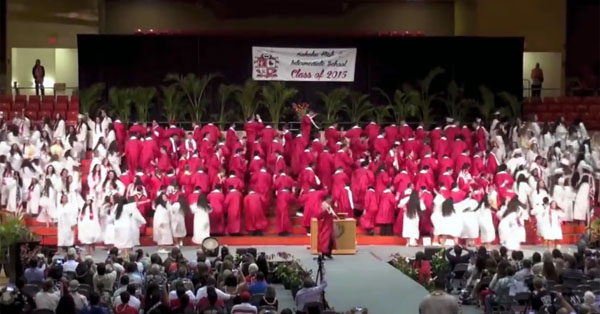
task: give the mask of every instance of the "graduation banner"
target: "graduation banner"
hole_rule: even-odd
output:
[[[297,81],[329,81],[350,82],[354,81],[354,77],[356,56],[357,48],[291,48],[269,47],[258,47],[252,46],[253,68],[252,77],[254,80]]]

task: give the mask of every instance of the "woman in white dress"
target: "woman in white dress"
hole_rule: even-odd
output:
[[[106,197],[99,211],[100,224],[102,240],[105,246],[109,247],[109,248],[113,246],[115,239],[114,217],[113,212],[115,207],[113,203],[114,196]]]
[[[167,197],[164,193],[159,195],[155,202],[155,210],[153,222],[153,239],[159,247],[159,251],[162,252],[166,251],[165,246],[173,245],[173,236],[169,211],[169,202]]]
[[[563,237],[561,224],[563,212],[557,205],[556,201],[551,201],[549,205],[544,207],[545,216],[544,218],[547,222],[547,229],[543,238],[545,239],[546,245],[548,249],[552,249],[557,248],[558,243],[557,242],[558,240],[562,240]]]
[[[493,221],[491,206],[488,199],[488,194],[484,193],[482,198],[474,210],[477,216],[477,220],[479,225],[480,236],[482,245],[486,246],[490,244],[495,240],[496,236],[496,232]]]
[[[520,247],[520,243],[525,242],[524,214],[523,205],[518,201],[518,197],[513,197],[497,214],[501,220],[498,226],[498,232],[500,240],[500,244],[506,247],[510,250],[518,250]]]
[[[459,237],[463,227],[460,215],[460,213],[457,213],[454,208],[454,202],[452,198],[447,198],[449,199],[445,199],[441,205],[441,215],[439,219],[439,224],[434,228],[439,229],[437,233],[439,233],[440,237],[440,244],[445,245],[446,240],[447,236],[453,239],[454,244],[458,244],[458,237]]]
[[[531,188],[525,175],[521,173],[517,177],[517,179],[515,183],[515,191],[517,192],[518,200],[527,207],[529,207],[530,202],[529,201],[529,197],[532,192],[532,188]]]
[[[536,227],[538,236],[543,239],[548,249],[548,243],[546,239],[548,233],[549,227],[548,212],[549,214],[550,199],[549,197],[545,197],[540,204],[536,204],[531,211],[531,215],[533,215],[536,219]]]
[[[188,201],[183,194],[180,194],[176,203],[169,204],[168,207],[170,217],[173,239],[174,237],[174,243],[178,246],[183,246],[183,239],[187,233],[185,222],[185,218],[188,213],[191,212]]]
[[[59,248],[65,248],[70,247],[74,245],[75,236],[74,227],[77,226],[77,209],[74,204],[70,203],[66,194],[62,194],[60,198],[60,205],[58,209],[56,214],[57,220],[57,245]]]
[[[109,170],[102,184],[101,193],[102,198],[113,195],[117,194],[121,195],[125,195],[125,186],[118,178],[115,171]]]
[[[399,202],[399,206],[405,208],[404,213],[402,229],[402,237],[407,239],[407,246],[416,246],[420,236],[419,227],[419,216],[421,211],[425,209],[425,206],[419,198],[419,196],[416,190],[408,192],[411,194],[409,196],[404,198]]]
[[[544,180],[538,180],[536,185],[537,185],[535,189],[533,189],[529,199],[530,199],[530,204],[532,209],[537,207],[538,206],[543,205],[544,198],[550,198],[550,196],[546,187],[546,184]]]
[[[88,199],[83,206],[80,211],[78,217],[78,238],[79,242],[85,246],[87,254],[93,255],[95,251],[95,243],[100,241],[101,237],[101,231],[99,221],[98,213],[94,205],[94,200],[89,196]],[[72,200],[73,204],[76,201]]]
[[[39,222],[46,224],[46,227],[49,227],[49,223],[56,221],[57,195],[56,191],[53,186],[52,179],[46,178],[43,183],[39,205],[40,207],[40,212],[36,220]]]
[[[432,245],[440,245],[439,239],[440,233],[442,229],[441,225],[442,213],[442,204],[445,199],[442,193],[437,193],[433,200],[433,207],[431,217],[433,228],[433,234]],[[440,189],[446,189],[443,185]]]
[[[93,131],[93,140],[92,147],[96,148],[98,141],[99,143],[100,138],[104,138],[106,136],[105,129],[102,122],[104,120],[98,115],[95,119],[95,121]]]
[[[126,258],[129,254],[130,250],[135,246],[139,244],[139,227],[147,222],[138,210],[135,202],[127,203],[127,201],[124,197],[119,199],[119,200],[114,211],[114,229],[115,237],[114,246],[121,250],[121,254]]]
[[[65,122],[64,119],[61,114],[57,113],[53,131],[53,135],[54,139],[61,139],[65,136],[66,132]]]
[[[41,191],[41,187],[39,183],[37,178],[32,178],[28,187],[27,207],[26,210],[27,214],[37,216],[39,212],[40,205]]]
[[[23,156],[22,153],[17,144],[13,144],[11,147],[9,160],[12,167],[15,171],[20,171],[23,160]]]
[[[18,177],[18,173],[12,170],[9,165],[4,171],[2,179],[2,193],[3,205],[5,205],[7,211],[13,213],[17,213],[20,202],[18,201],[19,183],[20,178]]]
[[[103,161],[107,158],[107,146],[106,148],[104,137],[100,137],[97,142],[93,149],[94,155],[95,158],[99,158],[102,162]]]
[[[581,225],[586,225],[590,217],[590,182],[590,177],[587,173],[581,177],[581,178],[579,183],[577,187],[577,191],[574,199],[573,214],[573,218]]]
[[[194,215],[194,227],[192,241],[193,243],[201,245],[205,238],[210,237],[210,226],[209,213],[212,212],[212,206],[208,202],[206,195],[205,193],[199,193],[197,204],[193,204],[189,207]],[[199,190],[199,186],[197,189]]]
[[[101,166],[97,159],[94,159],[92,163],[91,170],[88,176],[87,182],[89,189],[89,193],[93,193],[95,199],[100,199],[102,195],[102,181]]]
[[[479,204],[477,201],[470,197],[468,197],[461,202],[457,202],[454,206],[455,210],[460,213],[462,219],[462,225],[460,237],[461,239],[465,239],[468,246],[475,246],[475,241],[479,236],[479,221],[477,216],[477,212],[475,211]]]
[[[118,150],[116,141],[114,141],[109,145],[107,153],[107,159],[111,167],[115,172],[117,176],[121,176],[121,156]]]

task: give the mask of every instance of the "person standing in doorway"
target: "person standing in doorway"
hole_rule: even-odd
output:
[[[536,63],[536,65],[534,69],[532,69],[531,74],[532,83],[531,87],[532,97],[541,97],[541,94],[542,84],[544,80],[544,75],[539,63]]]
[[[41,63],[39,59],[36,59],[35,65],[34,66],[32,70],[32,74],[34,79],[36,92],[36,95],[39,96],[41,90],[41,95],[44,96],[44,88],[43,83],[45,74],[45,70]]]

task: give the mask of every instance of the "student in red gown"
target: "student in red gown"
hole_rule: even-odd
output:
[[[303,205],[303,226],[307,229],[307,233],[311,232],[310,231],[310,223],[312,218],[316,218],[319,214],[321,209],[321,203],[323,199],[328,193],[324,190],[316,190],[313,186],[309,190],[301,194],[298,199],[298,202]]]
[[[276,176],[274,182],[273,187],[275,191],[277,191],[285,188],[291,191],[293,191],[295,184],[295,183],[292,177],[287,175],[284,170],[280,170],[279,174]]]
[[[317,217],[318,219],[318,249],[319,253],[328,258],[332,259],[332,251],[335,247],[335,238],[333,225],[334,223],[334,219],[339,219],[331,207],[331,196],[327,195],[323,201],[319,204],[320,210]]]
[[[265,209],[266,201],[264,196],[250,189],[248,193],[244,199],[244,215],[245,227],[248,232],[252,235],[262,235],[262,232],[267,229],[268,223],[265,214]]]
[[[318,186],[321,184],[320,180],[313,170],[312,163],[307,167],[303,169],[303,170],[299,172],[297,181],[298,183],[298,187],[300,191],[301,194],[305,191],[314,186]]]
[[[229,186],[228,191],[223,203],[225,210],[227,214],[227,230],[228,234],[233,235],[240,235],[242,231],[241,229],[242,209],[243,197],[242,193],[233,186]]]
[[[277,230],[280,236],[284,236],[289,235],[292,230],[291,221],[290,222],[289,211],[290,205],[296,204],[296,199],[293,193],[287,188],[280,189],[276,193],[276,220]]]
[[[135,134],[125,143],[125,149],[124,154],[127,160],[127,164],[129,172],[134,173],[138,167],[140,154],[141,150],[141,146],[142,146],[140,141]]]
[[[160,154],[158,146],[155,140],[152,138],[151,133],[148,133],[145,139],[141,144],[140,161],[140,167],[144,170],[142,171],[147,171],[151,169],[151,165]]]
[[[125,142],[127,138],[127,131],[125,126],[118,118],[113,121],[113,125],[118,146],[119,151],[123,151],[125,146]]]
[[[396,208],[396,198],[392,192],[390,187],[387,187],[382,193],[379,197],[379,208],[375,220],[376,224],[381,227],[380,230],[381,235],[393,235],[393,225],[395,216]]]
[[[312,127],[315,126],[315,128],[320,129],[315,125],[313,118],[317,115],[313,112],[309,112],[303,116],[301,120],[301,124],[300,128],[302,136],[306,138],[310,137]]]
[[[379,201],[378,203],[379,194],[375,190],[373,186],[369,186],[366,193],[365,198],[365,209],[360,219],[360,226],[367,231],[367,235],[373,235],[374,233],[373,229],[375,228],[375,218],[377,214],[379,207]]]
[[[210,228],[211,234],[220,235],[225,234],[225,230],[224,211],[224,203],[225,197],[221,189],[221,185],[217,185],[214,190],[213,190],[208,194],[207,199],[213,209],[209,214],[210,224]]]
[[[343,189],[339,190],[336,195],[332,195],[332,200],[336,213],[344,213],[350,218],[354,217],[354,210],[355,208],[353,200],[353,194],[350,188],[350,184],[347,182]]]

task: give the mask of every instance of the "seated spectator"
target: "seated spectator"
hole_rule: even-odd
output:
[[[556,294],[553,292],[549,292],[544,286],[544,282],[542,277],[536,277],[533,281],[533,285],[534,289],[532,293],[531,304],[531,308],[537,312],[544,306],[551,306],[553,303],[556,304]]]
[[[550,281],[559,282],[559,278],[558,274],[554,265],[551,261],[544,261],[543,264],[542,276],[547,280],[552,280]]]
[[[209,276],[206,281],[206,285],[203,287],[199,288],[196,294],[196,299],[199,304],[202,300],[207,298],[207,289],[208,287],[212,287],[214,288],[216,293],[219,300],[227,301],[228,300],[232,297],[230,294],[225,293],[221,290],[215,288],[216,284],[216,280],[211,276]]]
[[[510,262],[516,272],[520,271],[522,268],[522,264],[524,257],[524,255],[522,251],[521,251],[516,250],[511,252],[511,257]]]
[[[188,295],[184,293],[181,293],[179,297],[179,305],[171,311],[171,314],[194,314],[194,309],[193,304],[190,303],[190,300]]]
[[[188,290],[194,290],[194,286],[190,279],[188,277],[187,267],[183,266],[180,266],[177,272],[177,276],[178,277],[173,280],[171,285],[174,286],[180,283]]]
[[[415,260],[412,265],[413,269],[415,269],[418,271],[419,277],[418,279],[419,283],[424,284],[428,283],[431,278],[431,268],[430,263],[429,261],[425,259],[425,255],[424,252],[417,252],[415,256]]]
[[[251,296],[249,292],[245,291],[240,295],[241,303],[233,306],[231,312],[231,314],[257,314],[258,312],[256,307],[250,303]]]
[[[25,282],[23,279],[17,278],[15,285],[15,289],[12,291],[8,291],[6,287],[0,288],[0,313],[22,313],[24,309],[29,308],[35,308],[34,302],[32,297],[22,292],[23,287],[25,286]]]
[[[256,275],[257,274],[259,270],[257,265],[254,263],[252,263],[248,265],[248,274],[245,278],[245,280],[247,284],[251,284],[254,282]]]
[[[88,314],[109,314],[108,308],[104,307],[105,306],[100,305],[100,296],[98,293],[92,292],[90,294],[90,299],[89,301],[90,305],[86,312],[85,310],[83,313]]]
[[[497,272],[491,282],[490,281],[489,289],[492,293],[485,298],[485,303],[486,313],[489,314],[492,312],[492,306],[499,304],[507,304],[510,300],[509,292],[510,288],[513,283],[514,270],[506,260],[499,263]]]
[[[24,272],[24,276],[27,283],[40,282],[44,281],[45,277],[46,264],[44,258],[40,258],[36,257],[37,258],[31,258],[29,262],[27,267]]]
[[[53,311],[56,309],[61,296],[61,292],[55,287],[54,282],[50,279],[43,281],[42,290],[38,292],[35,296],[34,300],[35,300],[36,309],[47,309]]]
[[[120,294],[120,299],[122,303],[119,304],[114,306],[114,313],[117,314],[137,314],[138,310],[130,305],[129,306],[130,294],[126,291],[125,291]]]
[[[98,282],[96,288],[97,293],[98,291],[99,297],[100,299],[99,304],[107,308],[113,309],[112,308],[112,298],[113,300],[112,290],[109,290],[104,288],[104,284],[102,282]]]
[[[468,263],[473,253],[470,251],[466,249],[463,252],[463,248],[459,245],[455,245],[453,248],[446,250],[445,256],[449,263],[450,269],[453,270],[457,264],[466,263]]]
[[[297,292],[295,300],[298,311],[298,313],[302,313],[304,308],[307,303],[316,302],[322,302],[321,296],[327,285],[325,274],[325,270],[323,267],[322,272],[322,280],[320,284],[316,286],[311,278],[306,278],[304,281],[303,288]]]
[[[250,284],[249,289],[248,289],[251,294],[252,295],[259,294],[263,294],[266,292],[268,285],[265,279],[265,276],[263,272],[259,271],[256,275],[254,283]]]
[[[265,294],[262,299],[261,299],[259,304],[259,308],[263,306],[271,306],[275,308],[276,311],[278,308],[278,301],[276,297],[276,291],[274,286],[270,285],[269,285],[266,290]]]
[[[582,305],[589,307],[589,312],[587,313],[594,313],[594,314],[598,313],[598,309],[595,303],[596,299],[595,294],[591,291],[586,291],[584,294],[583,300],[583,304]]]
[[[192,303],[196,302],[195,301],[195,297],[192,291],[185,288],[183,284],[179,281],[175,287],[175,290],[169,292],[168,297],[171,310],[179,306],[179,301],[181,297],[183,294],[187,294],[189,298],[189,299],[193,301]]]
[[[129,276],[126,275],[122,275],[120,279],[120,284],[119,288],[116,289],[113,294],[113,298],[114,298],[118,297],[121,293],[127,290],[127,286],[129,285]]]
[[[202,314],[225,314],[224,308],[217,306],[218,297],[214,287],[208,287],[207,290],[207,297],[209,305],[208,306],[201,309],[199,307],[199,313]]]
[[[80,311],[88,306],[88,302],[86,297],[78,292],[78,291],[80,284],[77,280],[71,280],[69,283],[68,290],[72,297],[75,304],[76,310]]]
[[[502,246],[499,249],[500,259],[503,260],[508,260],[508,249],[506,247]]]
[[[543,267],[543,265],[540,253],[536,252],[532,255],[531,259],[532,265],[532,271],[535,276],[537,276],[541,275]]]
[[[75,272],[77,267],[79,263],[76,259],[77,259],[77,254],[75,248],[69,248],[67,252],[66,259],[64,263],[63,264],[63,271],[66,272]]]
[[[93,277],[95,273],[93,259],[89,256],[87,256],[84,261],[78,264],[75,271],[76,275],[76,279],[78,280],[80,284],[85,284],[91,287],[94,287]]]
[[[445,292],[445,282],[444,278],[437,278],[434,282],[434,290],[423,300],[419,306],[419,314],[458,314],[458,305],[456,299],[450,295]]]
[[[136,263],[134,262],[130,262],[125,265],[125,267],[126,275],[129,276],[129,280],[131,284],[138,284],[139,286],[143,285],[144,281],[143,276],[138,272],[138,268]]]
[[[153,282],[159,285],[160,286],[164,286],[167,282],[167,278],[165,273],[161,270],[162,266],[158,264],[151,264],[150,268],[145,278],[146,286]]]
[[[510,295],[513,296],[521,292],[529,292],[529,286],[531,282],[532,275],[531,268],[531,261],[527,259],[522,261],[522,267],[523,267],[520,271],[516,272],[513,277],[514,281],[510,289]]]
[[[129,299],[128,304],[132,307],[139,311],[141,307],[141,302],[139,298],[136,295],[137,286],[134,284],[129,284],[126,289],[127,293],[128,291]],[[122,304],[123,302],[121,298],[121,294],[113,299],[113,306],[117,307],[115,306]]]
[[[65,295],[61,297],[57,305],[56,309],[56,313],[59,314],[73,314],[77,313],[76,305],[72,296],[68,294],[65,294]]]
[[[564,255],[565,267],[562,272],[559,276],[559,283],[564,285],[568,287],[574,288],[578,285],[584,282],[585,277],[582,271],[574,268],[576,265],[576,261],[574,257],[569,255]]]
[[[164,287],[160,287],[155,283],[151,283],[146,290],[146,294],[144,300],[144,314],[162,314],[169,313],[168,298]]]
[[[113,269],[112,265],[103,263],[98,263],[96,266],[96,272],[93,277],[93,288],[97,287],[99,282],[102,282],[104,289],[109,290],[107,291],[112,291],[117,277],[117,272]],[[96,291],[100,293],[103,291]]]
[[[265,275],[265,279],[269,273],[269,269],[268,264],[266,257],[262,254],[258,256],[256,260],[256,264],[261,272]]]

